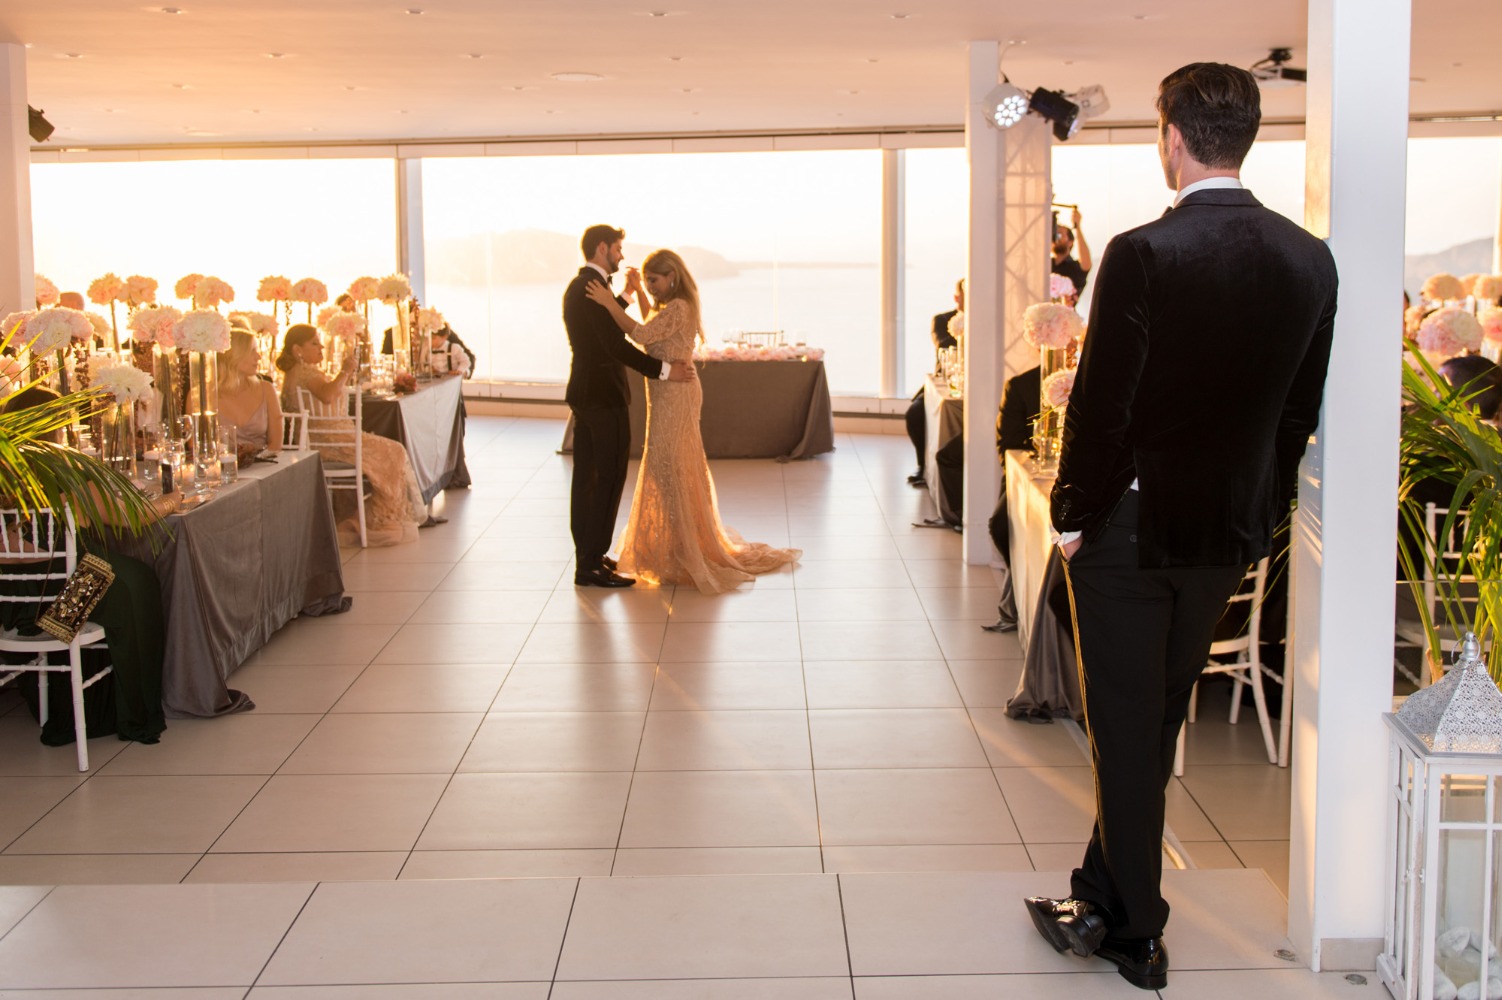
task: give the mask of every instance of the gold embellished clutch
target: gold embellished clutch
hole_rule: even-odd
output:
[[[39,627],[61,641],[71,643],[114,580],[115,574],[108,562],[92,554],[85,554],[51,605],[36,621]]]

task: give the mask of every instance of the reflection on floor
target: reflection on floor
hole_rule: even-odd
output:
[[[157,747],[93,740],[90,775],[76,774],[71,750],[42,748],[26,709],[11,695],[0,703],[0,887],[0,900],[0,988],[193,987],[172,997],[384,996],[365,984],[466,983],[391,997],[972,997],[1056,983],[1081,996],[1124,995],[1107,965],[1058,957],[1034,939],[1016,897],[1063,890],[1089,830],[1092,796],[1087,762],[1063,726],[1015,723],[1001,712],[1021,669],[1017,640],[981,631],[996,609],[993,572],[960,563],[958,535],[911,525],[928,513],[926,494],[904,484],[913,456],[903,437],[842,435],[837,452],[805,463],[723,462],[714,466],[725,521],[750,539],[804,548],[801,565],[719,598],[674,589],[575,590],[566,512],[569,470],[556,421],[472,417],[468,433],[475,488],[444,496],[449,523],[422,533],[417,545],[345,553],[350,614],[293,622],[231,677],[259,708],[216,720],[175,720]],[[1174,985],[1199,984],[1184,995],[1321,997],[1353,989],[1341,978],[1311,976],[1280,959],[1287,873],[1289,772],[1267,765],[1253,717],[1227,726],[1224,688],[1209,689],[1190,734],[1185,778],[1171,785],[1169,822],[1199,871],[1172,872]],[[76,939],[113,942],[80,960]],[[330,991],[293,992],[273,987],[321,984]]]

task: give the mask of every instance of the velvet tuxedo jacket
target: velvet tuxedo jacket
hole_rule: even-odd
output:
[[[1160,219],[1115,237],[1102,255],[1077,377],[1067,411],[1059,473],[1051,498],[1055,529],[1084,531],[1088,545],[1135,477],[1140,484],[1139,561],[1144,568],[1245,565],[1269,553],[1272,533],[1294,495],[1299,460],[1318,421],[1335,317],[1337,278],[1333,257],[1322,241],[1262,205],[1246,190],[1212,189],[1193,193]]]
[[[571,368],[566,390],[566,401],[573,410],[627,408],[630,399],[626,371],[628,366],[649,378],[658,378],[665,363],[647,355],[631,344],[607,310],[586,296],[586,286],[591,281],[605,282],[599,272],[585,265],[567,287],[562,302],[563,319],[572,353]],[[625,308],[626,301],[618,297],[617,301]]]

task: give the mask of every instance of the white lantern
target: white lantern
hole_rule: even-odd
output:
[[[1390,810],[1385,947],[1377,969],[1392,995],[1399,1000],[1502,1000],[1502,959],[1497,950],[1502,937],[1502,897],[1496,882],[1502,873],[1502,696],[1484,667],[1475,636],[1467,635],[1460,660],[1441,681],[1412,695],[1397,713],[1383,716],[1391,731],[1389,762]]]

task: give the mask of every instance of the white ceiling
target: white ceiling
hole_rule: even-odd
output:
[[[1002,66],[1018,85],[1068,90],[1094,83],[1104,84],[1113,107],[1102,121],[1150,122],[1156,82],[1186,61],[1213,60],[1248,66],[1277,44],[1294,48],[1294,65],[1304,65],[1305,3],[1295,0],[1219,3],[1202,0],[1077,0],[1056,4],[1003,0],[511,0],[0,0],[0,39],[27,43],[28,98],[58,129],[47,147],[147,144],[321,143],[333,141],[828,130],[958,126],[962,120],[969,40],[1026,40],[1008,51]],[[1413,114],[1492,113],[1502,107],[1502,78],[1492,54],[1502,30],[1502,5],[1492,0],[1415,0]],[[1298,87],[1265,92],[1264,115],[1270,119],[1301,119],[1304,93]],[[551,73],[601,73],[599,82],[559,82]]]

